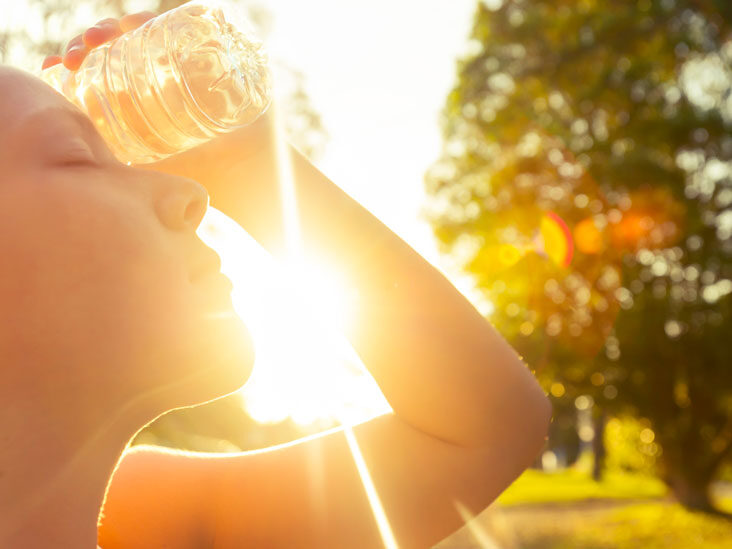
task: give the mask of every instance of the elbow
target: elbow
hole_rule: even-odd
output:
[[[544,447],[548,437],[549,428],[552,420],[553,408],[550,399],[541,392],[536,399],[530,424],[527,430],[529,434],[529,446],[527,459],[532,462]]]
[[[521,466],[521,470],[531,465],[539,454],[544,448],[547,440],[553,412],[553,408],[550,400],[536,383],[533,389],[524,393],[524,399],[511,399],[509,406],[499,411],[484,416],[489,423],[483,425],[480,430],[481,436],[475,438],[479,441],[475,444],[492,451],[496,447],[502,447],[512,455],[514,464]]]
[[[549,398],[545,395],[542,396],[541,403],[540,419],[539,424],[540,424],[541,440],[546,441],[553,415],[553,407]]]
[[[538,425],[542,434],[542,438],[547,437],[549,426],[551,422],[553,411],[553,407],[548,396],[543,394],[543,392],[538,400],[537,409]]]

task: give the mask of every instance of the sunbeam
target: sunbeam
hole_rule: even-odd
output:
[[[349,448],[351,452],[361,480],[363,485],[383,542],[386,549],[397,549],[398,547],[378,494],[372,480],[354,433],[350,426],[345,426],[344,431]]]
[[[293,171],[285,129],[285,122],[279,107],[279,103],[276,99],[270,106],[272,114],[274,130],[273,137],[277,160],[278,180],[282,202],[284,231],[287,261],[296,264],[301,264],[302,246]],[[275,72],[272,77],[277,77]]]
[[[278,178],[282,200],[286,253],[287,257],[286,262],[296,266],[304,266],[302,243],[292,165],[284,129],[284,121],[275,103],[273,107],[274,138],[278,172]],[[397,549],[398,547],[379,497],[371,478],[366,464],[351,427],[346,425],[344,431],[346,438],[381,536],[386,549]]]
[[[465,505],[458,501],[454,502],[455,507],[470,532],[481,549],[501,549],[486,531],[474,520],[475,516],[468,509]]]

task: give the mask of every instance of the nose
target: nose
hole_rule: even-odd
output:
[[[160,189],[160,193],[157,197],[155,204],[156,213],[163,224],[170,229],[178,231],[192,230],[194,233],[202,221],[208,207],[209,198],[206,188],[198,182],[182,177],[164,175],[165,180]]]

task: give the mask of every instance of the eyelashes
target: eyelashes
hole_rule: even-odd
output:
[[[98,166],[98,163],[92,151],[87,147],[68,149],[59,154],[54,156],[53,164],[57,166],[66,167],[91,167]]]
[[[79,158],[77,159],[71,158],[56,162],[55,165],[62,167],[93,167],[97,166],[96,162],[92,160]]]

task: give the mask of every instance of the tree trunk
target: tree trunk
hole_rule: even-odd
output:
[[[592,447],[594,456],[593,473],[593,479],[597,482],[601,482],[605,463],[606,453],[606,449],[604,441],[604,434],[606,422],[606,412],[603,410],[593,416],[594,436],[592,443]]]
[[[694,478],[695,475],[684,474],[683,470],[673,474],[667,482],[675,497],[681,505],[689,509],[707,512],[712,512],[715,510],[709,495],[709,487],[711,479],[702,477]]]

